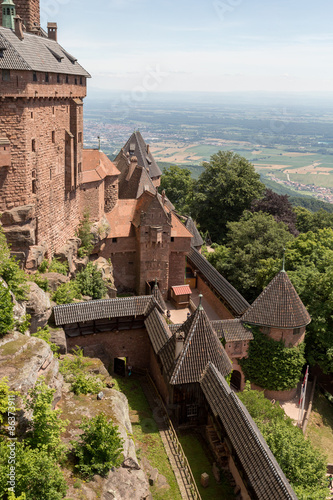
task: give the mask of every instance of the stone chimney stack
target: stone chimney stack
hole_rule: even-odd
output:
[[[47,25],[48,33],[48,38],[53,40],[57,42],[57,23],[51,22],[50,21]]]
[[[136,156],[132,156],[130,159],[130,163],[128,173],[126,177],[127,182],[128,181],[130,180],[133,173],[138,164],[138,161]]]
[[[166,194],[164,189],[162,192],[162,196],[161,194],[162,198],[162,204],[164,205],[165,204]]]
[[[176,334],[175,354],[175,360],[177,360],[179,356],[183,349],[184,345],[185,336],[183,332],[178,332],[180,333]]]
[[[18,14],[14,19],[15,23],[15,33],[17,37],[21,40],[23,40],[24,36],[23,31],[23,25],[22,20]]]

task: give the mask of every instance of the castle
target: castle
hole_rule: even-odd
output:
[[[199,252],[203,242],[191,218],[178,215],[164,193],[158,194],[161,172],[139,131],[134,132],[112,163],[101,150],[83,149],[83,105],[89,73],[57,41],[57,25],[49,22],[47,33],[40,26],[38,0],[4,0],[1,6],[0,51],[1,85],[0,100],[0,201],[1,223],[14,255],[30,270],[36,269],[44,257],[51,258],[73,237],[85,210],[89,210],[92,221],[106,225],[108,234],[94,249],[95,254],[112,260],[116,289],[136,291],[137,297],[64,305],[55,308],[55,323],[65,329],[68,347],[83,346],[86,354],[98,355],[115,369],[125,361],[134,368],[149,370],[165,402],[172,405],[177,422],[204,422],[211,417],[229,454],[229,465],[241,487],[242,498],[269,498],[294,499],[295,495],[251,418],[223,378],[232,372],[232,384],[241,390],[246,382],[238,360],[245,356],[253,335],[245,324],[257,325],[267,334],[292,346],[302,342],[310,318],[285,272],[281,271],[251,306],[228,281],[215,270]],[[185,278],[189,285],[203,293],[221,320],[211,321],[200,304],[183,324],[168,325],[165,319],[165,301],[173,287],[184,285]],[[265,472],[258,477],[258,468]],[[241,434],[245,444],[238,439]]]

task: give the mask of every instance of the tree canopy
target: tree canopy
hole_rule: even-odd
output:
[[[177,211],[185,215],[191,212],[191,205],[193,193],[194,180],[192,178],[190,169],[185,168],[181,168],[172,164],[170,167],[163,170],[163,175],[161,179],[160,191],[165,190],[167,197],[174,205]]]
[[[262,199],[256,200],[252,204],[251,211],[256,212],[261,211],[273,215],[274,219],[278,222],[284,222],[293,236],[298,236],[298,231],[296,228],[296,215],[290,202],[288,195],[280,195],[276,193],[270,189],[266,189],[265,195]]]
[[[245,209],[249,209],[253,200],[260,198],[264,194],[265,187],[260,180],[260,175],[256,173],[253,165],[244,158],[230,151],[220,151],[212,156],[209,163],[203,163],[204,170],[195,184],[192,208],[192,212],[195,218],[199,222],[201,230],[210,232],[212,240],[220,243],[225,240],[228,222],[238,221]]]

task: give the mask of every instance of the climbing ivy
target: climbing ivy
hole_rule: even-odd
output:
[[[245,375],[245,378],[265,389],[272,390],[288,390],[294,388],[300,380],[302,368],[305,364],[304,351],[304,343],[297,347],[286,347],[283,341],[276,341],[267,336],[254,327],[252,327],[254,338],[250,343],[248,354],[248,358],[243,358],[240,362]]]

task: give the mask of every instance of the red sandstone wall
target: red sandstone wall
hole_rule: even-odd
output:
[[[285,344],[287,347],[291,345],[296,346],[303,342],[305,337],[305,327],[304,327],[300,329],[300,333],[296,335],[293,334],[293,329],[288,330],[284,329],[271,328],[269,334],[267,335],[277,341],[283,340]]]
[[[206,284],[199,275],[197,278],[197,288],[199,292],[203,294],[203,295],[209,302],[211,306],[221,319],[232,319],[235,317],[231,313],[226,307],[216,296],[213,292]]]
[[[76,77],[73,75],[68,75],[68,84],[66,84],[66,75],[60,74],[60,83],[57,83],[57,74],[53,73],[49,73],[49,82],[45,83],[45,73],[37,72],[37,82],[33,82],[33,72],[27,71],[15,71],[11,70],[10,75],[10,82],[5,82],[1,81],[1,96],[6,97],[10,97],[19,96],[29,98],[41,97],[64,98],[84,98],[86,95],[86,81],[85,77],[82,77],[82,84],[80,84],[80,77]],[[75,86],[75,78],[77,78],[77,83]]]
[[[108,332],[71,338],[67,339],[68,351],[77,345],[82,348],[95,345],[102,346],[109,358],[111,367],[114,365],[113,360],[117,357],[127,357],[127,364],[131,365],[134,368],[145,369],[149,369],[150,349],[150,341],[147,333],[145,329],[140,329],[136,330],[125,330],[118,332]]]
[[[89,208],[90,220],[96,222],[100,220],[104,213],[104,184],[103,180],[98,182],[94,182],[87,184],[82,184],[80,187],[80,197],[81,213],[83,214],[86,208]]]
[[[171,251],[169,259],[169,288],[173,286],[182,285],[185,283],[185,274],[186,258],[184,253],[172,252]]]
[[[150,347],[150,367],[149,371],[152,378],[165,404],[169,404],[169,392],[166,384],[157,361],[156,356],[152,347]]]

